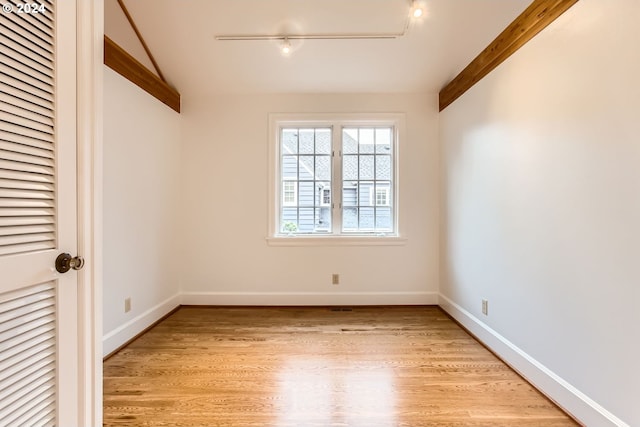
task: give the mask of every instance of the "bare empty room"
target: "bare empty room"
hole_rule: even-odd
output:
[[[640,4],[635,0],[158,0],[39,1],[3,0],[0,16],[0,272],[0,425],[157,426],[640,426],[639,270],[640,110]]]

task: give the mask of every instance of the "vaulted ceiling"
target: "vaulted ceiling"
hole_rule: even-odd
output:
[[[355,40],[312,40],[292,41],[293,51],[287,58],[280,53],[280,41],[219,41],[214,37],[220,35],[274,34],[338,34],[402,33],[408,22],[410,0],[123,0],[168,82],[185,96],[230,92],[253,93],[269,92],[292,93],[413,92],[436,93],[461,70],[528,6],[531,0],[423,0],[427,13],[417,21],[410,21],[406,35],[395,39]],[[105,0],[105,33],[145,63],[144,54],[115,0]]]

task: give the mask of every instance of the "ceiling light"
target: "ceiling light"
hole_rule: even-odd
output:
[[[412,4],[411,11],[412,16],[415,18],[419,18],[424,15],[424,10],[422,6],[418,0],[414,0]]]
[[[286,36],[283,41],[283,43],[281,49],[282,54],[286,56],[290,54],[291,50],[291,45],[288,38]]]

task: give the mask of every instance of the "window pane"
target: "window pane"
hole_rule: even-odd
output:
[[[363,206],[373,206],[373,199],[371,194],[373,189],[373,182],[366,182],[360,181],[358,184],[358,205]]]
[[[283,154],[297,154],[298,136],[298,129],[282,129],[282,150]]]
[[[370,155],[363,155],[359,157],[359,179],[374,179],[374,156]]]
[[[342,198],[343,196],[343,206],[357,206],[358,195],[357,192],[358,188],[357,181],[345,181],[343,187]]]
[[[315,206],[329,205],[331,202],[331,193],[330,182],[315,182]]]
[[[322,188],[320,198],[321,196],[321,205],[331,205],[331,193],[330,189],[323,189]]]
[[[314,156],[299,156],[299,180],[314,180]]]
[[[299,206],[305,206],[314,207],[314,183],[307,181],[300,181],[299,184],[299,200],[298,202]]]
[[[344,154],[358,154],[358,129],[346,128],[343,131],[342,150]]]
[[[298,231],[297,220],[297,208],[293,207],[285,207],[282,209],[281,220],[281,232],[286,233],[294,233]]]
[[[301,154],[314,154],[314,129],[299,129],[299,149]]]
[[[388,188],[376,188],[375,195],[375,206],[389,206],[389,192]]]
[[[298,224],[299,228],[298,232],[303,233],[310,233],[314,231],[315,227],[315,209],[311,207],[312,208],[299,208],[299,222]]]
[[[354,155],[344,155],[343,158],[343,180],[358,180],[358,156]]]
[[[376,221],[375,219],[376,226],[376,231],[387,231],[387,232],[392,230],[392,221],[391,208],[387,207],[376,207]]]
[[[343,231],[357,231],[358,227],[358,208],[344,208],[343,211]]]
[[[376,182],[375,195],[376,193],[376,206],[391,206],[391,190],[389,182]]]
[[[322,207],[316,209],[316,231],[329,232],[331,231],[331,211],[330,207]]]
[[[343,177],[343,232],[362,232],[366,233],[393,232],[393,196],[392,192],[393,166],[393,127],[363,127],[361,128],[343,128],[343,145],[346,154],[348,147],[353,153],[342,155]],[[357,142],[357,151],[351,146]]]
[[[296,182],[292,181],[284,181],[283,183],[282,202],[284,206],[295,206],[297,203],[297,195]]]
[[[391,180],[391,157],[384,155],[376,155],[376,168],[375,172],[377,180]]]
[[[374,154],[374,128],[360,128],[359,133],[359,152],[362,154]]]
[[[376,154],[391,154],[391,128],[378,128],[375,130],[376,148]]]
[[[283,156],[282,163],[282,179],[297,179],[298,167],[297,156]]]
[[[316,166],[315,170],[316,174],[315,179],[320,180],[331,180],[331,156],[316,156]]]
[[[331,154],[331,128],[325,129],[316,129],[316,133],[315,150],[316,154]]]
[[[360,231],[369,231],[373,230],[374,226],[374,212],[375,212],[374,208],[368,207],[361,207],[359,214],[359,227]]]
[[[280,233],[295,234],[321,232],[325,233],[331,231],[332,173],[332,129],[328,127],[319,128],[286,128],[281,131],[281,159],[280,164],[281,168],[280,223]]]

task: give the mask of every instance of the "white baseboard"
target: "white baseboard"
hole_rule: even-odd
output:
[[[387,292],[373,293],[369,292],[361,293],[266,293],[244,292],[206,292],[200,293],[188,292],[177,294],[160,303],[103,336],[103,357],[109,354],[123,345],[155,322],[180,305],[201,305],[236,306],[241,305],[256,306],[351,305],[436,305],[438,301],[438,294],[434,292]]]
[[[132,319],[126,323],[104,335],[103,338],[103,357],[109,354],[123,345],[144,330],[180,305],[180,294],[176,294]]]
[[[103,339],[103,356],[109,354],[180,305],[216,305],[277,306],[372,305],[439,305],[493,351],[545,394],[586,426],[631,427],[560,377],[460,306],[445,296],[434,292],[361,292],[306,293],[212,292],[188,292],[174,295],[166,300],[105,335]]]
[[[509,341],[472,314],[445,296],[440,293],[439,298],[439,306],[459,322],[514,369],[561,407],[586,426],[617,427],[631,427],[529,355]]]
[[[187,292],[181,294],[181,304],[186,305],[235,305],[258,306],[315,306],[338,305],[437,305],[439,295],[435,292],[337,292],[315,293],[265,292],[267,293],[253,292]]]

